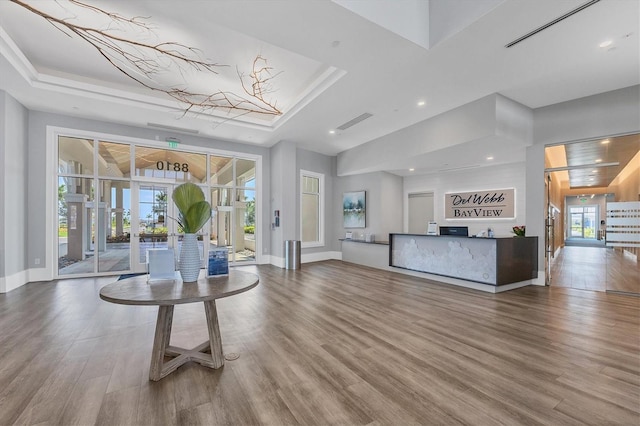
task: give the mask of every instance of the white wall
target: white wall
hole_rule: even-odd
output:
[[[27,142],[28,114],[26,109],[7,93],[0,91],[0,174],[0,228],[0,294],[26,283],[28,278],[27,273],[26,249],[27,221],[26,217],[27,179],[27,154],[26,150]]]
[[[634,133],[640,130],[640,84],[626,88],[539,108],[534,110],[534,144],[547,144],[590,139],[606,136]]]
[[[430,46],[434,46],[459,32],[490,11],[505,0],[428,0],[429,10],[429,34]]]
[[[379,25],[427,49],[429,48],[429,2],[422,0],[403,0],[402,2],[345,0],[333,0],[334,2]]]
[[[2,178],[0,181],[0,280],[3,280],[0,286],[0,291],[7,291],[4,287],[5,267],[5,242],[6,240],[4,232],[5,208],[6,198],[5,194],[6,178],[3,170],[0,170],[0,177]],[[4,91],[0,91],[0,167],[4,167],[5,161],[6,132],[5,129],[7,120],[6,113],[6,100],[8,95]]]
[[[298,218],[295,213],[297,188],[296,181],[296,148],[294,144],[290,142],[280,142],[272,148],[271,165],[272,172],[270,177],[271,187],[270,197],[269,224],[274,223],[274,210],[280,210],[280,226],[273,229],[267,230],[271,235],[271,257],[283,258],[283,244],[284,240],[293,240],[298,239],[298,230],[297,226]]]
[[[374,234],[377,241],[388,241],[388,234],[402,232],[403,203],[402,198],[402,178],[385,172],[377,172],[336,178],[334,188],[334,211],[333,215],[335,226],[334,240],[337,242],[339,238],[345,238],[345,231],[352,231],[360,237],[367,233]],[[366,190],[366,228],[348,229],[343,228],[342,198],[344,192],[358,191]]]
[[[408,194],[419,192],[434,192],[434,220],[441,226],[469,226],[469,234],[475,234],[490,227],[494,230],[496,237],[512,236],[511,230],[514,225],[526,225],[526,205],[527,201],[525,167],[525,163],[513,163],[513,164],[485,167],[463,171],[405,177],[403,186],[404,218],[404,232],[408,232]],[[460,192],[479,191],[508,188],[515,188],[515,219],[509,219],[445,220],[444,208],[445,194],[451,192]],[[531,235],[543,235],[534,233],[527,232]]]

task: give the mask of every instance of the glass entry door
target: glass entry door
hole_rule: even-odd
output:
[[[236,159],[228,157],[218,157],[210,156],[210,174],[211,188],[209,194],[213,210],[213,216],[210,227],[210,243],[212,247],[226,247],[228,251],[228,260],[231,265],[238,265],[256,261],[256,248],[260,242],[255,239],[259,232],[256,228],[256,219],[259,215],[256,198],[256,160]]]
[[[173,189],[182,182],[190,182],[199,185],[212,205],[213,220],[206,224],[199,236],[203,265],[211,247],[227,247],[231,264],[256,262],[259,243],[260,206],[256,196],[260,166],[259,158],[243,158],[229,153],[221,155],[203,152],[191,147],[179,148],[173,145],[167,148],[155,143],[129,143],[60,134],[56,136],[55,146],[57,190],[52,199],[57,201],[57,221],[54,250],[47,254],[47,263],[58,264],[56,276],[89,276],[146,271],[146,256],[149,249],[173,248],[178,257],[182,236],[174,219],[177,215],[172,200]]]
[[[135,182],[133,187],[131,216],[132,228],[132,235],[133,271],[138,272],[146,271],[146,255],[148,249],[156,249],[177,248],[176,240],[177,236],[175,221],[169,218],[175,217],[171,195],[173,190],[173,184],[160,183]]]
[[[581,206],[579,207],[570,207],[570,222],[571,226],[570,231],[570,237],[574,238],[595,239],[597,235],[596,219],[596,206]]]

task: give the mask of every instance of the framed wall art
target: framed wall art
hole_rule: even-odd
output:
[[[366,191],[355,191],[353,192],[345,192],[343,195],[343,228],[366,228]]]

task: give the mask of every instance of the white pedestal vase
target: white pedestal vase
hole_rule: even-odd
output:
[[[198,245],[197,234],[185,234],[182,243],[180,254],[180,262],[179,269],[183,282],[196,282],[199,276],[201,263],[200,256],[200,251]]]

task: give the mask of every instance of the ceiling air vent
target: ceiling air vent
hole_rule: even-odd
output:
[[[509,48],[523,41],[544,30],[575,14],[600,1],[601,0],[591,0],[576,8],[564,14],[541,26],[505,45],[506,48]]]
[[[359,116],[337,127],[337,129],[341,130],[345,130],[369,118],[374,114],[368,113],[364,113]]]
[[[186,128],[178,127],[171,126],[158,123],[147,122],[147,126],[150,127],[158,129],[169,130],[185,133],[198,134],[199,132],[198,130]]]

